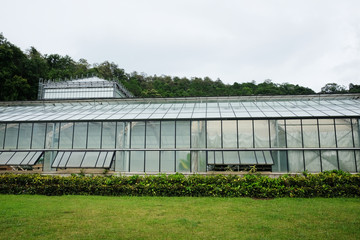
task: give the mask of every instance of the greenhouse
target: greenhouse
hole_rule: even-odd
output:
[[[254,165],[258,171],[277,172],[318,172],[336,169],[352,172],[358,172],[360,168],[360,94],[341,95],[275,96],[210,97],[186,98],[163,98],[143,99],[135,98],[109,99],[43,100],[24,102],[0,102],[0,165],[26,168],[41,163],[43,172],[53,172],[70,169],[104,169],[124,173],[171,173],[175,172],[194,173],[202,173],[218,171],[246,171]]]

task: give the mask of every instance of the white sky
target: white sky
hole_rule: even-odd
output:
[[[360,84],[360,0],[247,0],[111,0],[0,0],[0,30],[8,40],[24,50],[32,46],[43,54],[53,54],[68,55],[77,61],[81,58],[87,59],[89,63],[100,63],[107,60],[117,64],[127,72],[136,71],[140,73],[186,77],[209,77],[215,80],[219,78],[225,83],[257,81],[259,83],[271,78],[276,83],[288,82],[312,88],[317,92],[327,83],[334,82],[347,87],[349,83]]]

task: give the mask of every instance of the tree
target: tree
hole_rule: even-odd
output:
[[[328,83],[323,87],[321,89],[321,93],[330,94],[341,93],[345,93],[346,91],[345,87],[337,84],[335,83]]]

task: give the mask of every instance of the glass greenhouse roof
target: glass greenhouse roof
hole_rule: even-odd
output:
[[[264,97],[238,97],[216,98],[164,99],[153,99],[113,100],[109,99],[105,100],[77,100],[20,102],[4,102],[0,103],[0,122],[66,121],[89,121],[112,120],[124,120],[197,119],[227,119],[296,118],[327,117],[360,117],[360,94],[354,94],[349,96],[342,95],[338,97],[322,97],[316,96],[308,97],[304,96],[300,97],[296,96],[284,98]]]

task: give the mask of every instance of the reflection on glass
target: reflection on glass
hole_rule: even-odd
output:
[[[269,131],[268,120],[254,120],[254,133],[255,143],[255,147],[270,147],[269,138]]]
[[[353,137],[351,125],[351,119],[335,119],[335,123],[336,135],[337,143],[338,147],[353,147]]]
[[[4,148],[7,149],[11,148],[15,148],[17,147],[17,143],[18,135],[19,124],[15,123],[14,124],[8,123],[6,127],[5,145]]]
[[[337,157],[336,151],[321,151],[322,170],[323,171],[338,170],[338,166]]]
[[[355,172],[356,172],[355,157],[354,151],[338,151],[340,169],[344,171]]]
[[[305,167],[306,171],[313,172],[319,172],[321,171],[320,156],[320,151],[304,151],[305,163]]]

